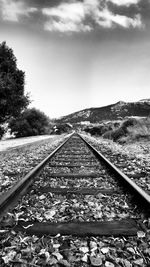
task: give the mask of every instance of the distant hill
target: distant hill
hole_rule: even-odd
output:
[[[115,120],[127,117],[136,116],[142,117],[149,116],[150,116],[150,99],[143,99],[137,102],[126,102],[120,101],[114,104],[113,104],[106,106],[95,108],[90,108],[86,109],[76,112],[73,113],[55,120],[55,122],[66,123],[78,123],[85,122],[96,123],[100,122],[104,120]]]

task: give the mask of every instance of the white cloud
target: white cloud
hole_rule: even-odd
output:
[[[52,8],[43,8],[42,10],[43,14],[47,16],[49,20],[45,24],[45,30],[51,31],[68,32],[78,32],[82,31],[84,32],[92,30],[92,26],[88,24],[88,19],[85,18],[92,18],[93,22],[101,27],[106,28],[110,28],[115,27],[118,25],[125,28],[133,27],[134,28],[138,28],[142,27],[141,15],[137,15],[133,18],[124,15],[114,14],[108,10],[107,4],[102,1],[96,0],[85,0],[82,2],[78,2],[62,3],[56,7]],[[119,4],[121,2],[122,4],[137,3],[138,0],[109,0]],[[85,22],[86,19],[86,24]]]
[[[20,1],[10,0],[0,0],[1,13],[3,20],[18,22],[20,16],[29,16],[29,14],[34,12],[37,11],[37,8],[31,7],[27,7],[24,2]]]
[[[84,25],[83,20],[84,22],[85,16],[85,11],[83,3],[75,2],[73,3],[64,3],[55,8],[45,8],[42,10],[43,14],[48,16],[50,19],[45,25],[45,29],[51,31],[69,32],[74,31],[72,32],[86,31],[90,31],[91,29],[92,28],[88,25]]]
[[[104,10],[100,11],[99,12],[99,17],[97,21],[97,23],[101,26],[109,28],[113,27],[116,24],[125,28],[133,27],[134,28],[140,28],[144,25],[142,25],[141,16],[139,15],[137,15],[133,18],[128,17],[123,15],[114,14],[111,12],[106,8]]]
[[[54,31],[67,32],[67,31],[71,32],[77,32],[84,31],[82,32],[90,31],[92,30],[92,26],[84,22],[88,15],[88,17],[94,18],[99,9],[98,10],[99,4],[99,0],[84,0],[84,2],[77,2],[63,3],[58,6],[54,8],[43,8],[42,12],[49,17],[49,21],[45,23],[45,29],[50,31]]]
[[[48,31],[71,32],[88,32],[93,30],[92,22],[100,27],[105,28],[110,28],[120,26],[126,28],[132,27],[139,28],[143,26],[142,23],[141,16],[137,15],[132,18],[124,15],[114,14],[108,9],[107,2],[110,1],[119,5],[124,4],[128,5],[132,3],[138,3],[139,0],[83,0],[83,2],[79,2],[72,0],[72,1],[59,4],[58,6],[46,8],[41,9],[42,14],[48,18],[44,25],[44,29]],[[0,5],[1,13],[3,20],[18,22],[21,16],[25,16],[28,17],[32,13],[37,11],[39,9],[32,7],[30,7],[25,4],[25,0],[0,0]]]
[[[107,0],[107,2],[111,2],[115,4],[120,6],[123,5],[127,5],[128,6],[132,4],[136,4],[141,0]]]
[[[65,3],[60,5],[56,8],[44,8],[43,10],[43,14],[53,17],[57,17],[62,20],[71,20],[76,22],[80,22],[84,17],[84,8],[82,4],[80,3],[75,3],[67,4],[69,3]]]
[[[54,21],[50,22],[50,21],[45,24],[45,30],[51,31],[68,32],[82,32],[80,31],[84,32],[91,31],[92,29],[91,27],[87,25],[81,24],[80,25],[75,23],[71,21],[70,21],[67,23],[63,22],[59,21],[61,22]]]

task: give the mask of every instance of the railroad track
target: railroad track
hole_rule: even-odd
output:
[[[97,151],[78,134],[72,134],[69,138],[20,181],[5,194],[0,197],[0,205],[1,229],[12,229],[16,231],[20,231],[32,235],[42,236],[44,235],[57,236],[58,234],[66,236],[67,235],[84,237],[95,236],[136,236],[138,231],[146,231],[146,224],[143,223],[147,218],[150,208],[150,196],[146,193]],[[9,219],[11,216],[11,223]]]

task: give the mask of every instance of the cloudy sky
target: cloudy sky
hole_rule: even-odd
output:
[[[33,101],[32,105],[43,111],[52,118],[68,114],[75,111],[90,107],[98,107],[116,102],[120,100],[125,101],[137,101],[144,98],[150,98],[150,0],[0,0],[0,42],[5,41],[13,50],[18,62],[18,67],[26,72],[26,80],[25,91],[29,92]]]

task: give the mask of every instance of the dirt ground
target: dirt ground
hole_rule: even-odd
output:
[[[4,151],[16,147],[27,144],[42,140],[49,138],[53,138],[55,136],[51,135],[39,135],[39,136],[23,137],[24,138],[10,139],[0,141],[0,151]]]

